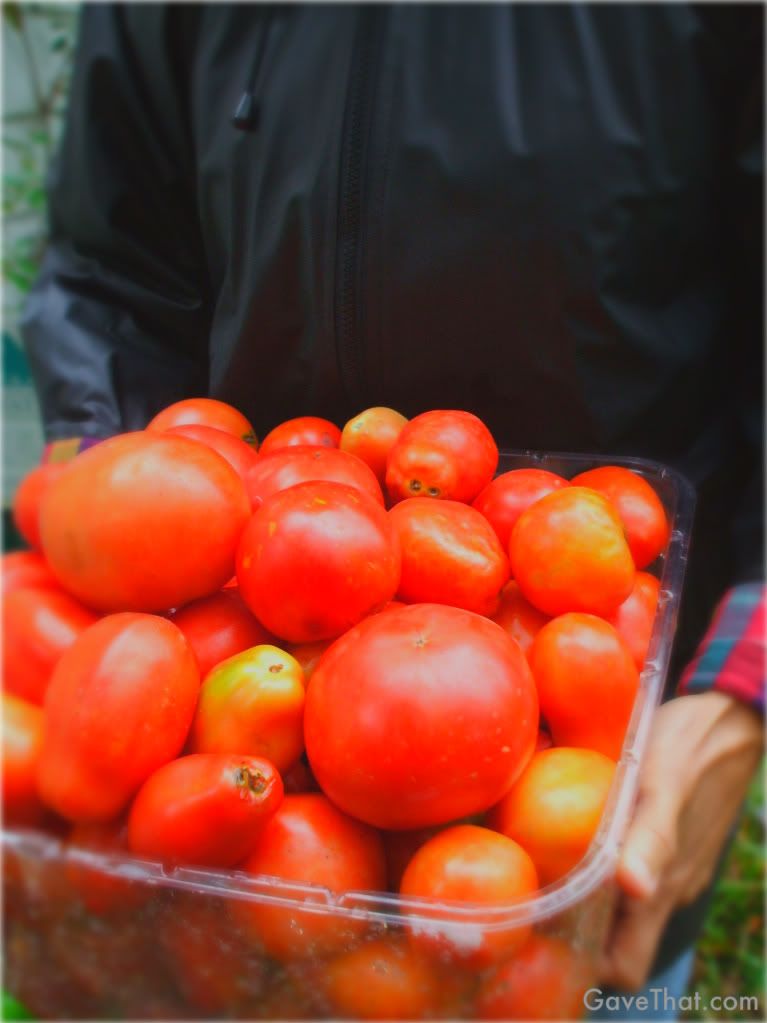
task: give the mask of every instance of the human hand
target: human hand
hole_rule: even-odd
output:
[[[712,879],[718,858],[763,753],[763,724],[757,712],[724,693],[713,691],[674,699],[658,709],[640,779],[638,803],[619,862],[617,877],[622,892],[603,957],[600,980],[617,988],[636,990],[645,982],[667,920],[677,907],[691,903]]]

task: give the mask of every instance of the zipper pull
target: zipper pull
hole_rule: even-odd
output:
[[[259,109],[252,92],[246,89],[242,94],[232,117],[232,123],[234,127],[241,131],[253,131],[257,128]]]

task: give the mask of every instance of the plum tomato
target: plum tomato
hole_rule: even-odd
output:
[[[344,451],[313,446],[298,446],[278,450],[259,459],[258,464],[249,471],[246,480],[246,488],[254,510],[258,509],[269,497],[278,492],[300,483],[315,481],[326,481],[340,483],[357,488],[383,506],[384,500],[380,485],[372,471],[360,460]]]
[[[497,608],[490,618],[499,625],[519,644],[523,652],[528,656],[535,636],[550,619],[526,600],[522,594],[517,582],[513,580],[508,582],[501,593],[500,601]]]
[[[340,448],[364,461],[375,474],[381,486],[385,486],[386,467],[390,451],[408,420],[404,416],[392,409],[385,407],[373,407],[363,411],[346,423],[341,434]]]
[[[630,650],[639,671],[643,669],[649,647],[659,599],[660,584],[658,579],[646,572],[638,571],[636,575],[634,587],[630,595],[607,620],[614,626]]]
[[[329,420],[313,416],[304,416],[288,420],[273,428],[263,439],[260,450],[260,454],[266,454],[289,447],[306,445],[330,448],[338,448],[341,437],[341,430]]]
[[[253,426],[241,412],[232,406],[220,400],[203,397],[184,399],[170,405],[156,414],[147,426],[147,430],[161,432],[177,426],[197,424],[225,431],[257,449],[258,442]]]
[[[41,502],[53,481],[59,477],[66,467],[65,463],[48,463],[36,467],[27,473],[20,482],[13,499],[12,508],[13,520],[18,531],[29,546],[39,551],[41,547],[39,521]]]
[[[169,428],[166,432],[172,435],[180,435],[204,444],[222,456],[232,467],[244,482],[248,472],[258,462],[259,456],[252,446],[238,437],[227,431],[206,425],[193,423]]]
[[[0,724],[2,732],[2,807],[4,820],[11,825],[35,825],[41,822],[44,812],[38,796],[36,779],[43,738],[43,712],[40,707],[3,691]]]
[[[568,481],[555,473],[536,468],[523,468],[506,472],[498,476],[487,485],[474,500],[473,507],[486,517],[495,531],[504,550],[507,551],[512,528],[523,511],[532,504],[546,495],[569,485]]]

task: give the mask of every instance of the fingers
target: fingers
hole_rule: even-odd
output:
[[[617,870],[617,879],[620,886],[628,895],[641,899],[651,899],[657,892],[663,877],[671,868],[676,854],[681,795],[678,787],[650,777],[645,780],[638,805],[627,835]]]
[[[672,899],[661,896],[652,901],[628,897],[624,899],[607,946],[599,972],[603,982],[620,989],[637,990],[645,983],[654,960],[660,938],[673,908]]]

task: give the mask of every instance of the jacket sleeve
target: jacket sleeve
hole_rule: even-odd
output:
[[[184,4],[177,15],[169,11],[174,6],[84,4],[64,136],[49,179],[49,245],[22,319],[21,328],[49,442],[72,437],[104,437],[126,429],[141,428],[158,409],[175,400],[207,392],[207,346],[211,307],[202,239],[196,212],[192,143],[178,58],[188,33],[194,14]]]

